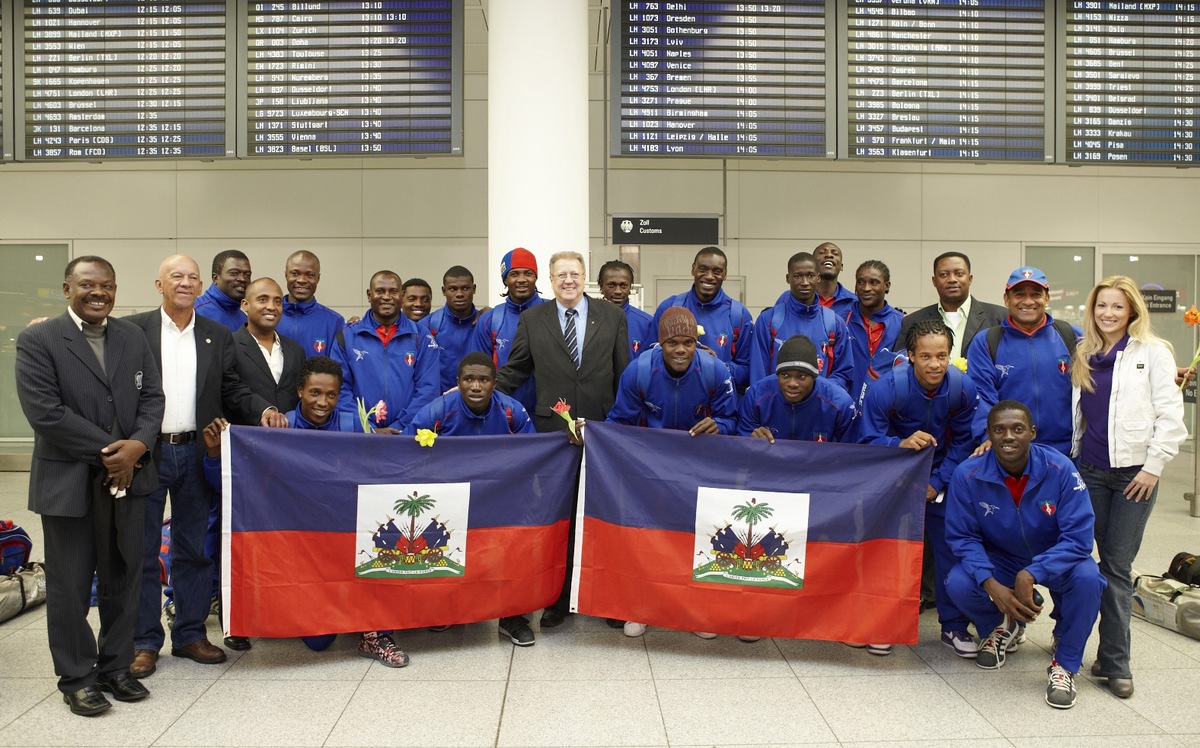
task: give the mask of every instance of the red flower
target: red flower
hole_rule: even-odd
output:
[[[566,399],[560,398],[558,403],[553,408],[553,412],[562,415],[570,414],[570,406],[564,401]]]

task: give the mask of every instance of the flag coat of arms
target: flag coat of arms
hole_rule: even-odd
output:
[[[561,434],[438,438],[433,448],[422,448],[412,438],[300,430],[233,427],[225,432],[222,456],[224,625],[231,635],[285,637],[409,628],[485,620],[540,609],[558,599],[565,573],[568,527],[580,456]]]
[[[917,637],[925,500],[933,452],[874,446],[758,439],[708,435],[692,437],[686,433],[589,422],[586,431],[574,564],[573,608],[581,613],[678,629],[728,634],[889,643],[916,643]]]

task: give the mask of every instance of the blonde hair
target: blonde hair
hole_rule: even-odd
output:
[[[586,266],[583,256],[579,252],[573,251],[562,251],[552,254],[549,259],[548,267],[553,274],[553,269],[556,263],[565,260],[572,260],[578,262],[582,271]]]
[[[1153,332],[1147,306],[1134,280],[1127,276],[1115,275],[1104,278],[1092,289],[1087,298],[1082,323],[1084,335],[1077,345],[1072,366],[1072,382],[1086,392],[1094,392],[1094,382],[1091,372],[1090,359],[1104,349],[1106,341],[1095,322],[1095,308],[1098,296],[1102,290],[1113,289],[1119,291],[1126,297],[1130,310],[1127,332],[1130,338],[1145,343],[1160,343],[1173,353],[1173,348],[1169,342],[1159,337]]]

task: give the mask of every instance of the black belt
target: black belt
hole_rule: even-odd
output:
[[[160,433],[158,436],[160,442],[173,445],[179,445],[193,443],[196,439],[196,431],[186,431],[188,432],[170,433]]]

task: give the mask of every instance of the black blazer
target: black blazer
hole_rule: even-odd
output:
[[[581,367],[577,369],[569,353],[557,316],[557,305],[553,299],[528,309],[521,313],[507,363],[498,373],[497,388],[509,395],[530,377],[534,377],[537,398],[535,424],[538,431],[567,430],[566,420],[551,410],[562,398],[569,405],[573,416],[602,421],[614,403],[619,377],[629,363],[627,321],[623,311],[605,300],[588,297],[588,312]]]
[[[262,397],[283,413],[293,410],[299,401],[296,383],[300,369],[305,360],[304,350],[297,342],[281,335],[279,341],[283,352],[284,366],[278,385],[274,380],[265,357],[247,326],[243,325],[233,335],[236,357],[236,369],[240,378],[254,394]]]
[[[980,331],[999,324],[1008,316],[1008,311],[1005,307],[980,301],[971,296],[970,312],[964,330],[963,340],[960,346],[961,355],[965,357],[969,344]],[[903,346],[909,328],[918,321],[931,320],[942,320],[936,303],[911,313],[904,317],[899,331],[898,345]]]
[[[200,315],[195,315],[194,337],[197,350],[196,395],[196,430],[201,430],[218,417],[223,417],[236,424],[257,425],[263,412],[273,404],[252,392],[237,374],[235,349],[231,332],[225,326]],[[125,318],[142,329],[161,375],[161,346],[162,312],[161,308]],[[203,440],[197,438],[197,459],[201,459],[205,450]]]
[[[89,343],[67,313],[23,330],[17,340],[16,383],[22,408],[35,434],[30,476],[28,509],[39,514],[69,517],[84,517],[91,506],[92,489],[88,473],[102,465],[100,450],[115,441],[111,430],[116,423],[124,438],[140,440],[153,452],[163,417],[164,401],[157,365],[140,329],[124,320],[109,317],[105,348],[105,370],[101,366]],[[159,486],[155,464],[148,458],[136,472],[128,493],[135,495],[147,494]]]

